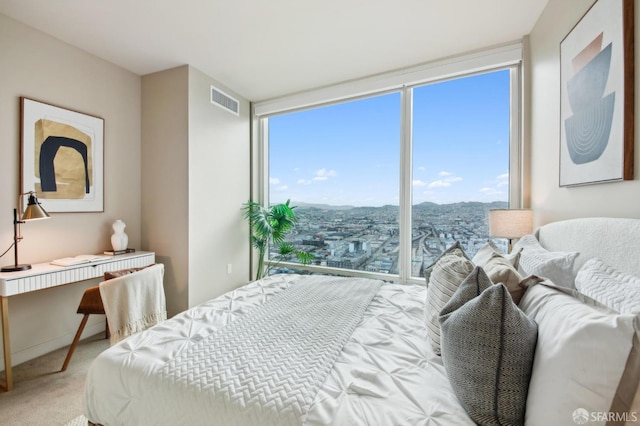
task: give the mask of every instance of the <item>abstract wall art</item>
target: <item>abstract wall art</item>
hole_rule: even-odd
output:
[[[104,208],[103,156],[104,142],[104,119],[34,100],[21,97],[21,192],[34,191],[47,212],[102,212]]]
[[[597,0],[560,44],[561,107],[560,118],[560,186],[571,186],[633,179],[634,133],[634,0]]]

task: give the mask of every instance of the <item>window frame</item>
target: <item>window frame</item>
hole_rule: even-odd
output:
[[[252,104],[252,186],[251,193],[252,199],[265,205],[269,205],[269,139],[268,118],[273,116],[396,92],[400,92],[401,99],[400,124],[399,228],[400,238],[398,275],[394,275],[328,267],[284,262],[278,263],[294,269],[320,273],[338,274],[348,276],[374,278],[405,284],[424,284],[424,278],[411,277],[412,188],[412,120],[413,90],[417,87],[463,77],[506,69],[510,69],[510,132],[509,155],[509,208],[521,208],[523,192],[522,163],[523,141],[521,119],[523,107],[522,102],[522,44],[517,42],[423,65],[298,94]],[[257,262],[252,249],[252,277]],[[266,265],[273,263],[265,258]]]

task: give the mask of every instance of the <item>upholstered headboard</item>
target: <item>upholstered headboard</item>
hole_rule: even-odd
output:
[[[555,222],[539,227],[536,231],[536,235],[542,246],[551,251],[576,251],[580,253],[576,261],[576,268],[580,268],[588,259],[595,257],[601,258],[604,262],[620,271],[640,277],[640,219],[594,217],[596,218],[581,218]]]

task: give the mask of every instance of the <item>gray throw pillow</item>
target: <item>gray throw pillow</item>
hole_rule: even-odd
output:
[[[431,343],[434,353],[440,355],[440,327],[439,316],[441,311],[444,306],[454,294],[460,285],[472,271],[474,267],[472,263],[460,249],[454,249],[442,256],[435,266],[429,280],[429,284],[427,288],[425,307],[425,315],[427,334]]]
[[[501,284],[493,285],[481,268],[476,268],[465,281],[443,309],[440,317],[441,327],[441,346],[443,363],[454,392],[469,415],[477,423],[483,425],[523,425],[527,395],[537,338],[537,325],[514,304],[505,286]]]
[[[466,259],[471,260],[464,251],[458,241],[457,241],[444,251],[432,264],[425,268],[424,273],[426,284],[428,287],[431,274],[434,270],[435,266],[441,258],[449,254],[454,250],[458,249]]]
[[[493,283],[486,272],[482,267],[476,266],[473,269],[461,283],[450,299],[443,307],[440,313],[439,320],[441,323],[443,317],[453,312],[469,301],[480,295],[485,290],[493,285]]]

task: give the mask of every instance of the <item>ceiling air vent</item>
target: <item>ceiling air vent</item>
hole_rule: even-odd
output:
[[[211,85],[211,102],[216,105],[236,115],[239,115],[239,102],[234,98],[230,96],[218,89]]]

